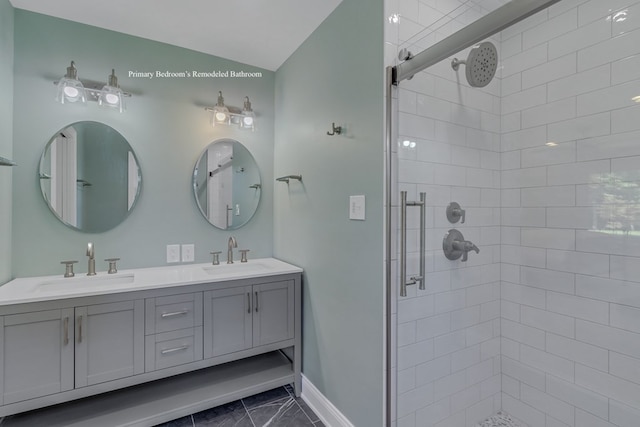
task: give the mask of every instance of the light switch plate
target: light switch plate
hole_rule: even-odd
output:
[[[175,244],[173,245],[167,245],[166,250],[167,259],[167,263],[175,263],[180,262],[180,245]]]
[[[350,196],[349,205],[349,218],[353,220],[365,220],[365,195],[354,195]]]
[[[195,248],[194,244],[183,244],[181,249],[182,251],[182,262],[194,262],[194,261],[195,255],[194,257]]]

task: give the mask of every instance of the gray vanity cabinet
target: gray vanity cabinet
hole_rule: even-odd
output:
[[[0,357],[3,369],[0,370],[2,389],[1,401],[4,405],[70,390],[74,388],[74,332],[73,323],[74,313],[73,308],[70,308],[0,316],[1,329],[0,346]]]
[[[134,375],[144,371],[144,308],[143,299],[123,302],[102,304],[1,316],[2,328],[0,361],[2,365],[2,405],[14,403]]]
[[[293,382],[296,396],[301,392],[301,272],[294,272],[214,281],[195,280],[189,283],[75,297],[0,304],[0,416],[16,415],[7,421],[8,425],[47,425],[48,418],[58,420],[60,425],[154,425]],[[291,269],[280,262],[265,260],[264,264]],[[111,391],[107,398],[101,395]]]
[[[208,291],[204,292],[204,355],[205,359],[241,351],[294,338],[294,281],[290,280]]]
[[[87,306],[75,308],[75,388],[82,387],[136,375],[144,372],[144,300],[135,300]]]

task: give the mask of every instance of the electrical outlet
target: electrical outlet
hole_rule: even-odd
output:
[[[183,244],[182,247],[182,262],[194,262],[194,261],[195,255],[194,257],[195,248],[194,244]]]
[[[180,262],[180,245],[175,244],[173,245],[167,245],[166,250],[167,259],[167,263],[175,263]]]

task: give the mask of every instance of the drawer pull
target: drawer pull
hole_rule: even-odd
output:
[[[188,344],[183,346],[178,347],[162,350],[161,353],[163,355],[170,354],[176,352],[185,350],[189,348]]]
[[[162,313],[161,318],[167,318],[184,315],[188,314],[190,312],[187,310],[185,311],[178,311],[174,312]]]

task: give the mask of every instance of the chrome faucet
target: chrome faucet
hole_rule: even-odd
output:
[[[87,275],[90,276],[96,275],[95,264],[95,258],[94,247],[92,242],[88,242],[86,254],[89,257],[88,262],[88,271]]]
[[[228,251],[227,264],[232,264],[233,262],[233,247],[237,248],[237,242],[234,236],[230,237],[229,236],[228,245]]]

